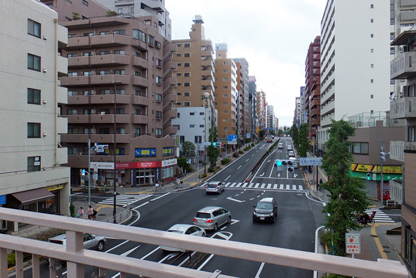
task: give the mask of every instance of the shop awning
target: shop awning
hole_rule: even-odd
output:
[[[26,204],[33,203],[45,200],[54,197],[54,194],[50,192],[45,188],[39,188],[37,189],[31,190],[10,194],[13,196],[17,199],[23,204]]]

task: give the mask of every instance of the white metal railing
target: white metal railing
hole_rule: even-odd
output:
[[[63,229],[67,231],[67,242],[66,246],[20,237],[16,240],[16,236],[0,234],[0,278],[7,278],[7,249],[16,250],[16,277],[23,277],[23,252],[32,254],[32,265],[33,277],[39,277],[39,255],[67,261],[67,278],[84,277],[84,265],[91,265],[97,267],[101,270],[108,269],[119,271],[123,278],[129,273],[146,277],[232,277],[216,272],[212,273],[181,267],[158,263],[129,257],[83,249],[83,236],[84,232],[149,244],[169,246],[189,250],[252,261],[285,266],[358,277],[375,277],[382,278],[399,277],[408,278],[407,269],[397,261],[382,260],[370,261],[349,258],[254,244],[208,238],[192,237],[162,231],[80,219],[4,208],[0,208],[0,219]],[[56,270],[50,268],[50,277],[56,277]]]

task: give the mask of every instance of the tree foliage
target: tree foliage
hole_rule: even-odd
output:
[[[323,158],[323,162],[322,167],[329,176],[329,181],[320,186],[328,191],[330,200],[323,210],[326,215],[325,227],[329,230],[329,235],[333,244],[333,254],[341,256],[345,256],[345,233],[354,230],[358,230],[362,228],[355,219],[356,213],[361,213],[369,207],[369,202],[366,197],[365,186],[362,180],[350,176],[350,166],[353,161],[353,156],[349,151],[349,147],[352,143],[347,141],[349,137],[355,135],[355,128],[350,125],[348,121],[342,119],[339,121],[332,120],[332,124],[329,130],[329,139],[326,143],[327,151]]]
[[[212,128],[209,139],[210,140],[211,144],[208,148],[208,159],[210,162],[210,168],[212,168],[212,169],[216,166],[216,162],[219,155],[219,151],[212,143],[215,142],[218,137],[218,135],[217,128],[215,127],[213,128]]]
[[[290,133],[293,141],[294,147],[294,148],[298,149],[299,147],[299,132],[296,125],[294,124],[291,128]]]
[[[188,141],[185,141],[182,146],[183,147],[182,152],[182,156],[186,158],[190,158],[195,157],[195,146],[192,142]]]
[[[298,143],[299,145],[297,149],[298,150],[298,154],[302,157],[306,157],[307,155],[307,153],[310,149],[308,137],[308,129],[309,127],[307,123],[304,123],[300,125],[300,126],[298,138]]]

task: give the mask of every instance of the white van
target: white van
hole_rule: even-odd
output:
[[[278,149],[283,149],[283,143],[278,143]]]

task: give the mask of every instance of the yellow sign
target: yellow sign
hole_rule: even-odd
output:
[[[383,174],[402,174],[402,166],[383,166]],[[373,172],[375,172],[380,173],[381,169],[380,169],[381,167],[379,166],[375,166],[373,170]]]
[[[356,166],[355,171],[360,172],[370,172],[372,170],[373,166],[373,165],[357,164],[357,168]]]
[[[58,185],[54,185],[46,187],[47,190],[50,191],[60,190],[64,188],[64,184],[56,184]]]

